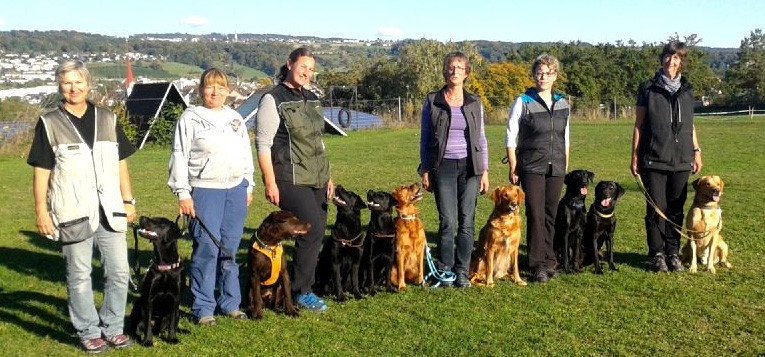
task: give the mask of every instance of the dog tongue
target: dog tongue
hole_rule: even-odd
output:
[[[588,190],[587,191],[587,187],[583,187],[580,189],[580,193],[583,195],[586,195]]]
[[[718,195],[713,195],[712,198],[714,202],[719,202],[720,198],[720,196]]]
[[[604,207],[609,207],[611,202],[611,198],[607,198],[601,201],[601,206]]]

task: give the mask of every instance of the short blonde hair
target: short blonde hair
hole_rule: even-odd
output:
[[[538,68],[545,64],[548,68],[548,70],[558,72],[561,70],[560,62],[557,58],[546,53],[543,53],[537,57],[533,63],[531,68],[531,72],[532,76],[536,76]]]
[[[201,93],[207,85],[220,85],[224,87],[228,88],[228,81],[227,76],[224,72],[219,69],[215,68],[209,68],[203,72],[200,78],[199,89]]]
[[[70,72],[77,72],[82,78],[86,80],[88,87],[92,87],[92,78],[90,73],[83,62],[78,60],[67,60],[59,65],[55,72],[56,81],[58,85],[58,90],[61,94],[61,84],[65,75]]]

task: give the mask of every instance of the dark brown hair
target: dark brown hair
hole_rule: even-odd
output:
[[[462,61],[465,66],[465,72],[466,76],[465,80],[467,80],[467,76],[469,76],[471,72],[471,68],[470,63],[468,57],[464,53],[457,51],[449,53],[445,56],[443,64],[442,74],[446,82],[449,82],[450,68],[451,63],[457,60]]]
[[[295,63],[299,58],[304,56],[306,57],[315,58],[309,48],[304,47],[300,47],[292,51],[288,57],[288,58],[291,63]],[[285,63],[280,69],[276,77],[277,77],[281,83],[285,80],[289,70]]]
[[[678,40],[674,40],[667,43],[663,48],[661,53],[659,57],[660,61],[660,64],[664,65],[663,64],[665,58],[672,55],[677,54],[681,57],[681,69],[689,49],[684,42],[676,41]]]

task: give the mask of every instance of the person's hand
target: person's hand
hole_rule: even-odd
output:
[[[332,200],[334,196],[334,187],[332,179],[330,178],[327,184],[327,200]]]
[[[194,203],[192,198],[186,198],[188,199],[183,199],[179,200],[179,214],[183,215],[187,215],[193,218],[195,218],[195,216]]]
[[[246,204],[248,208],[251,204],[253,199],[253,194],[252,192],[248,192],[247,195],[247,199]]]
[[[136,207],[132,204],[124,204],[125,214],[126,212],[127,218],[127,222],[132,224],[135,220],[136,216]]]
[[[633,176],[637,176],[639,174],[638,163],[638,156],[635,154],[633,154],[631,159],[630,170]]]
[[[272,183],[265,183],[265,196],[267,200],[268,201],[273,204],[277,206],[279,206],[279,191],[278,187],[275,182],[270,182]]]
[[[484,170],[480,180],[480,192],[481,194],[485,194],[489,189],[489,179],[488,170]]]
[[[43,213],[38,213],[36,219],[36,226],[39,233],[44,236],[53,236],[55,232],[55,228],[49,213],[45,212]]]
[[[421,182],[422,186],[426,191],[431,192],[432,192],[432,189],[431,184],[429,180],[429,173],[430,172],[426,171],[422,173]]]
[[[694,159],[692,173],[695,174],[701,171],[701,170],[703,166],[702,160],[701,153],[700,151],[694,151]]]
[[[508,177],[509,181],[511,184],[518,185],[519,179],[515,167],[510,167]]]

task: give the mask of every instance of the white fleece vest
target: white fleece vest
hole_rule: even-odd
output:
[[[99,225],[99,205],[103,206],[106,220],[114,231],[123,232],[127,230],[127,220],[120,189],[119,176],[119,155],[116,134],[116,116],[111,112],[103,108],[95,107],[95,136],[92,150],[89,148],[67,114],[60,108],[41,116],[41,120],[46,130],[49,141],[55,156],[55,164],[50,176],[48,195],[48,202],[54,221],[59,228],[83,223],[87,220],[89,224],[91,235],[96,231]]]

